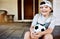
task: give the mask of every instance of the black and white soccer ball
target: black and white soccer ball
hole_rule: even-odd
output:
[[[36,24],[38,25],[34,26],[34,32],[36,33],[41,32],[46,30],[45,26],[41,26],[40,24]]]

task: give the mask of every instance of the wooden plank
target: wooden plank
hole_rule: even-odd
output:
[[[10,34],[14,32],[14,30],[8,30],[0,36],[0,38],[6,39]]]
[[[9,29],[9,26],[0,26],[0,35],[4,32]]]
[[[11,33],[12,34],[8,37],[6,38],[9,39],[20,39],[22,34],[24,30],[15,30],[15,32]]]
[[[0,33],[0,37],[1,36],[3,35],[11,29],[15,27],[14,26],[10,27],[12,26],[9,27],[4,31]]]

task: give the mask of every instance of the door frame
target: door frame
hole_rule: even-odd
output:
[[[18,20],[18,22],[31,22],[32,20],[33,19],[28,20],[30,19],[26,20],[24,18],[24,0],[21,0],[21,20]],[[35,14],[35,0],[33,0],[33,17]]]

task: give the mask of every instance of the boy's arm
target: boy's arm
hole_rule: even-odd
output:
[[[43,35],[47,34],[51,34],[53,31],[53,29],[52,28],[48,28],[48,29],[40,33]]]

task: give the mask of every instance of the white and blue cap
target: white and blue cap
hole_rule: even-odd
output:
[[[54,8],[52,7],[52,3],[49,1],[43,1],[40,3],[44,2],[44,4],[40,4],[40,7],[46,5],[50,7],[50,8]]]

